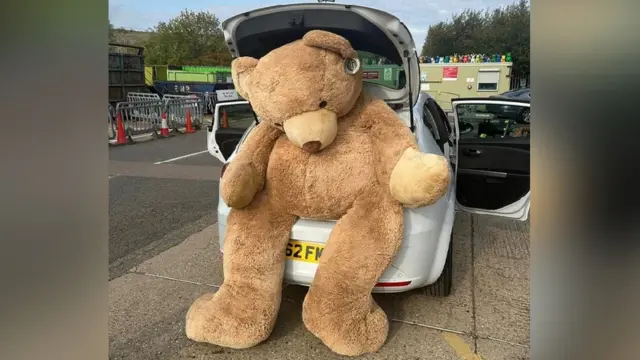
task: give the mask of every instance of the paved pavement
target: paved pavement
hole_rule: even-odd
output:
[[[204,150],[204,131],[182,137],[110,149],[110,174],[117,176],[110,179],[110,306],[109,333],[110,359],[306,359],[310,358],[339,359],[307,331],[301,320],[301,305],[307,288],[291,285],[286,287],[276,328],[268,341],[251,349],[235,350],[191,342],[184,336],[184,317],[193,300],[205,292],[215,291],[222,282],[222,259],[217,242],[215,211],[220,164],[206,153],[160,164],[153,163]],[[434,298],[421,289],[401,294],[376,294],[375,298],[393,320],[388,341],[380,352],[362,357],[366,359],[421,359],[510,360],[529,359],[529,224],[483,216],[458,213],[454,229],[454,293],[446,298]]]

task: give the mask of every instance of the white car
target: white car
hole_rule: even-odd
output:
[[[456,210],[470,213],[494,215],[523,221],[527,219],[530,206],[530,152],[528,122],[515,122],[487,109],[487,105],[530,108],[527,101],[480,98],[453,100],[454,126],[449,123],[448,117],[432,97],[420,91],[420,74],[415,44],[406,26],[393,15],[366,7],[325,3],[276,6],[251,11],[228,19],[222,25],[226,41],[234,55],[260,58],[272,49],[299,38],[310,29],[321,29],[335,32],[347,38],[362,57],[374,57],[380,61],[397,65],[400,72],[380,71],[388,82],[380,82],[371,71],[365,78],[365,89],[384,99],[413,131],[422,152],[443,155],[449,159],[453,176],[448,192],[435,204],[415,209],[405,209],[405,226],[403,243],[394,261],[381,277],[373,292],[394,293],[427,286],[432,295],[445,296],[450,293],[452,282],[452,262],[451,239]],[[285,282],[309,287],[314,277],[319,257],[336,222],[299,219],[292,228],[286,255]],[[207,144],[210,153],[224,163],[233,161],[236,149],[258,121],[248,102],[240,100],[216,103],[213,124],[208,127]],[[219,242],[222,250],[229,208],[220,197],[218,205]],[[220,173],[223,178],[226,164]]]

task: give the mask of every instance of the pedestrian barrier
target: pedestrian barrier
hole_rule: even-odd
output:
[[[160,96],[158,94],[152,93],[145,93],[131,92],[127,94],[127,102],[131,102],[148,101],[157,100],[157,101],[161,100]]]
[[[192,133],[202,128],[204,115],[202,99],[195,95],[166,95],[161,99],[158,95],[156,98],[144,100],[144,97],[136,97],[140,94],[133,93],[131,97],[127,96],[129,101],[118,103],[115,109],[109,104],[108,128],[109,144],[114,143],[118,145],[133,142],[133,136],[150,134],[153,138],[162,138],[171,136],[171,132],[175,133]],[[146,95],[157,95],[155,94],[142,94]]]
[[[161,115],[163,111],[163,102],[160,100],[149,100],[145,101],[123,102],[117,104],[116,109],[116,119],[119,115],[123,122],[126,133],[130,136],[149,133],[156,134],[161,122]]]
[[[215,109],[215,105],[217,101],[217,98],[215,93],[205,92],[192,92],[191,95],[195,95],[199,98],[201,99],[203,106],[203,114],[213,114]]]
[[[170,128],[175,131],[179,131],[179,127],[187,129],[188,122],[190,128],[200,129],[202,127],[204,114],[201,99],[194,95],[190,95],[178,97],[180,95],[174,95],[169,98],[166,94],[163,98],[167,120]]]
[[[108,139],[111,140],[115,138],[116,134],[116,130],[114,122],[115,116],[115,110],[112,105],[108,102]]]

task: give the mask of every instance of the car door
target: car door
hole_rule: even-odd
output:
[[[436,141],[442,150],[445,151],[447,147],[451,145],[450,137],[451,137],[452,130],[446,115],[442,109],[433,98],[429,96],[426,100],[424,106],[424,111],[430,115],[433,122],[433,128],[432,132],[437,133]]]
[[[528,217],[530,202],[530,102],[523,100],[478,98],[474,99],[456,99],[451,102],[454,113],[455,150],[456,196],[457,208],[465,212],[500,216],[525,221]]]
[[[215,104],[212,124],[207,129],[207,148],[210,154],[215,157],[223,163],[227,162],[246,132],[248,128],[257,122],[257,118],[251,106],[248,101],[240,100],[236,101],[220,102]]]

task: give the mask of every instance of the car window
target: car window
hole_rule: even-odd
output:
[[[447,115],[437,102],[433,100],[435,110],[436,108],[437,115],[440,118],[446,134],[442,134],[447,138],[449,138],[449,137],[452,132],[452,130],[451,125],[449,121],[449,117]],[[435,118],[436,114],[433,114]]]
[[[435,140],[439,140],[440,138],[435,121],[434,117],[431,113],[425,103],[423,107],[423,122],[427,128],[432,134]]]
[[[403,67],[399,64],[395,64],[384,56],[379,55],[369,52],[361,51],[357,51],[360,60],[362,65],[363,73],[363,81],[380,85],[397,90],[405,87],[406,79]]]
[[[220,128],[226,128],[247,129],[256,119],[252,107],[248,104],[236,104],[232,105],[219,107],[219,112],[218,117],[220,125]]]
[[[456,106],[461,141],[473,139],[517,138],[530,137],[530,126],[529,119],[530,107],[520,105],[484,104],[460,104]]]

